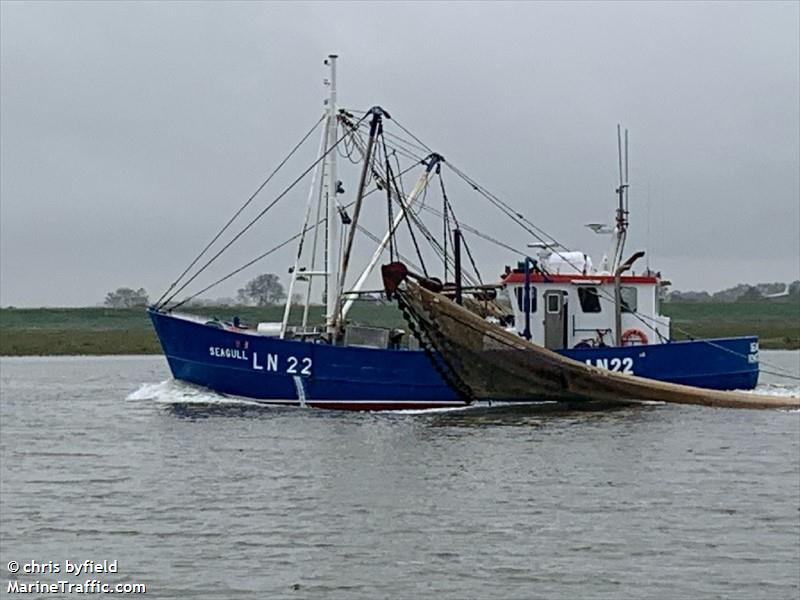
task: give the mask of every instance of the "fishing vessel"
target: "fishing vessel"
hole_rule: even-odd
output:
[[[623,261],[627,221],[627,172],[620,143],[620,181],[613,253],[607,264],[595,269],[587,255],[569,250],[414,136],[379,106],[363,112],[341,108],[337,103],[335,54],[327,58],[329,93],[321,119],[148,310],[173,376],[218,392],[267,403],[353,410],[389,410],[464,406],[473,400],[436,348],[418,342],[401,329],[364,326],[348,318],[355,301],[374,292],[365,288],[379,262],[402,260],[427,276],[440,271],[443,292],[485,318],[497,322],[521,337],[588,365],[651,378],[717,389],[753,389],[758,379],[758,343],[755,337],[673,342],[669,319],[659,315],[659,302],[665,283],[657,272],[633,273],[640,252]],[[291,243],[297,243],[282,321],[244,324],[238,318],[212,319],[187,312],[191,300]],[[274,206],[310,179],[301,231],[191,294],[190,288]],[[536,257],[457,218],[441,173],[448,170],[537,241]],[[277,172],[319,127],[323,133],[313,162],[249,220],[243,215]],[[517,265],[495,280],[483,280],[466,237],[495,243],[514,255]],[[382,237],[368,232],[363,209],[369,205],[383,211],[386,230]],[[337,160],[344,157],[356,178],[354,193],[346,194]],[[314,325],[308,310],[319,291],[325,308],[324,324]],[[374,244],[370,258],[357,269],[356,236]],[[291,308],[302,285],[300,322],[291,322]],[[437,192],[441,209],[425,198]],[[438,220],[435,227],[425,220],[430,214]],[[232,226],[244,222],[236,234]],[[413,185],[403,179],[414,176]]]

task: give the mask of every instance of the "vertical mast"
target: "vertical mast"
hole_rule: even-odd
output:
[[[336,315],[338,307],[339,254],[338,229],[338,213],[336,203],[336,197],[338,186],[336,158],[336,149],[327,154],[327,193],[326,246],[327,264],[326,328],[329,335],[333,336],[335,332]],[[330,69],[328,111],[329,115],[328,124],[328,138],[327,149],[336,144],[337,136],[337,113],[336,68],[337,55],[330,54],[326,62]]]
[[[621,127],[618,123],[617,131],[618,137],[619,186],[616,190],[618,197],[618,207],[616,213],[616,225],[615,229],[616,239],[612,262],[612,271],[616,270],[620,265],[622,261],[628,223],[628,190],[629,186],[628,177],[628,129],[625,130],[624,145],[624,164],[623,161],[623,145],[622,138]]]
[[[344,288],[354,240],[357,229],[365,191],[365,185],[372,166],[371,162],[373,149],[376,139],[382,132],[382,117],[391,118],[382,108],[375,106],[369,112],[372,116],[368,141],[364,153],[362,169],[357,191],[352,218],[349,228],[349,233],[343,241],[343,253],[340,268],[340,275],[337,293],[340,299],[345,290]],[[335,327],[338,335],[344,332],[344,315],[337,307],[337,316]]]

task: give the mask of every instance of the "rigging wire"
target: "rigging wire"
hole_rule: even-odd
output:
[[[217,285],[225,281],[259,261],[289,244],[300,237],[305,232],[302,232],[295,235],[270,249],[236,269],[230,273],[210,284],[194,294],[189,296],[183,300],[172,306],[167,310],[172,311],[211,289]],[[310,230],[310,227],[305,230],[306,231]]]
[[[568,250],[567,246],[562,243],[526,218],[523,214],[516,211],[509,205],[487,190],[482,186],[473,180],[454,165],[448,162],[446,165],[459,177],[472,187],[477,192],[488,200],[524,230],[544,244],[554,249],[555,253],[560,255],[556,248],[561,248]]]
[[[386,135],[391,138],[395,138],[396,141],[392,142],[390,146],[393,150],[407,158],[421,162],[422,162],[429,153],[424,150],[420,153],[419,149],[411,149],[407,148],[408,142],[397,136],[389,132],[385,132]],[[366,130],[368,125],[365,123],[360,126]]]
[[[166,300],[160,306],[167,304],[169,302],[195,279],[222,254],[284,197],[330,153],[334,151],[346,136],[346,134],[341,137],[323,153],[300,175],[288,186],[271,202],[263,209],[242,229],[230,240],[213,256],[191,277]]]
[[[404,212],[404,216],[410,216],[417,227],[429,243],[434,252],[440,257],[444,257],[444,250],[435,237],[421,220],[418,215],[421,210],[430,208],[422,201],[420,210],[408,210],[402,201],[398,200],[400,207]],[[388,185],[394,184],[396,190],[400,188],[398,198],[404,198],[405,194],[402,188],[402,178],[397,175],[394,175],[391,167],[389,177],[385,179],[390,182]],[[395,229],[390,227],[391,232],[390,239],[390,258],[395,255],[394,249],[393,236]],[[400,163],[394,148],[386,143],[386,148],[392,148],[392,152],[389,156],[393,157],[398,167]],[[465,271],[465,279],[470,282],[476,283],[476,279]],[[425,164],[425,161],[420,161],[415,163],[405,170],[402,174],[420,164]],[[390,223],[394,222],[391,206],[389,203],[388,210]],[[426,197],[430,181],[428,181],[423,191],[423,199]],[[415,243],[417,250],[419,247],[411,229],[412,241]],[[479,279],[480,276],[475,265],[474,258],[471,257],[473,265]],[[386,152],[389,150],[384,150],[384,159],[386,159]],[[451,258],[446,259],[453,263]],[[418,255],[421,254],[418,249]],[[383,139],[382,144],[386,141]]]
[[[411,212],[410,207],[407,208],[402,196],[400,196],[400,191],[392,174],[392,169],[389,156],[387,149],[385,137],[381,134],[381,138],[385,162],[387,185],[387,190],[391,190],[393,184],[395,187],[395,191],[398,195],[398,201],[406,221],[411,238],[424,273],[425,277],[429,277],[426,267],[423,257],[411,224],[411,220],[409,216]],[[389,191],[389,200],[391,203],[391,191]],[[390,235],[394,236],[394,230]]]
[[[460,221],[460,228],[465,231],[467,231],[480,238],[499,247],[514,253],[514,254],[525,255],[525,251],[519,249],[509,245],[467,224],[463,221]],[[432,214],[438,218],[444,218],[443,212],[431,206],[426,206],[424,210]]]
[[[361,225],[361,224],[357,225],[358,229],[377,245],[380,246],[382,242],[382,240]],[[398,258],[399,258],[406,263],[416,270],[421,270],[420,266],[416,264],[409,258],[403,255],[398,253]]]
[[[434,250],[441,257],[445,257],[446,253],[435,237],[419,218],[420,211],[429,209],[425,201],[428,191],[429,181],[423,190],[423,197],[417,210],[409,209],[400,201],[400,207],[406,217],[410,217]],[[405,198],[405,193],[402,187],[402,178],[393,174],[393,170],[389,169],[389,175],[387,179],[393,183],[401,198]],[[398,148],[387,143],[384,137],[382,141],[384,152],[384,158],[386,158],[387,148],[392,148],[391,154],[399,168],[399,161],[398,154],[409,155],[403,151],[398,152]],[[465,242],[465,247],[470,258],[474,270],[479,281],[482,281],[473,256]],[[400,174],[403,174],[418,164],[425,164],[425,161],[416,156],[409,156],[417,162]],[[415,248],[419,248],[409,222],[409,229]],[[474,283],[477,280],[465,272],[465,279]],[[390,235],[390,257],[393,256],[393,239]],[[390,222],[394,222],[391,212],[391,205],[388,209]],[[441,173],[439,168],[436,173]],[[401,140],[398,136],[393,136]]]
[[[308,225],[303,230],[287,239],[253,259],[244,264],[197,292],[189,296],[178,303],[166,309],[170,311],[188,302],[249,267],[266,257],[289,244],[309,231],[322,224],[326,221],[326,216],[318,219],[316,223]],[[352,206],[355,202],[351,202],[344,205],[345,209]]]
[[[451,229],[450,228],[450,223],[447,208],[447,199],[444,193],[444,189],[442,187],[442,207],[443,245],[443,262],[444,280],[446,283],[448,276],[448,265],[447,261],[448,255],[448,243]],[[440,174],[440,168],[437,174]],[[440,178],[440,185],[441,183],[441,176]]]
[[[551,246],[567,249],[567,247],[545,231],[533,223],[522,214],[516,211],[508,204],[489,191],[471,178],[459,169],[450,161],[445,161],[444,164],[476,191],[487,199],[522,228],[541,242]],[[423,142],[407,128],[400,123],[397,119],[393,119],[393,123],[399,127],[405,134],[409,136],[419,145],[429,151],[431,151],[430,147]]]
[[[399,141],[407,146],[415,148],[423,154],[428,154],[432,152],[431,148],[420,141],[416,139],[416,143],[405,139],[391,132],[385,132],[391,138]],[[346,109],[347,112],[360,113],[364,113],[369,111],[353,109]],[[414,136],[404,128],[393,118],[392,121],[396,123],[399,127],[412,137]]]
[[[487,241],[516,254],[526,255],[526,251],[516,248],[486,234],[462,221],[458,224],[462,229],[471,233]],[[402,192],[402,176],[404,176],[413,169],[424,162],[421,158],[417,161],[418,157],[412,157],[416,161],[398,173],[395,177],[399,182]],[[428,205],[423,205],[419,208],[428,212],[439,218],[445,218],[444,214],[433,207]],[[396,153],[392,151],[392,155],[395,159],[395,163],[399,170],[400,164]],[[376,187],[366,192],[365,197],[380,190]],[[395,150],[393,146],[387,145],[390,149]],[[449,209],[452,211],[452,204]],[[385,130],[384,134],[389,134]],[[356,112],[365,112],[363,111],[353,111]],[[437,174],[441,176],[440,171]]]
[[[404,198],[405,196],[402,177],[415,168],[424,163],[422,158],[404,153],[405,157],[413,160],[414,162],[404,169],[402,169],[397,155],[394,151],[396,147],[389,146],[393,150],[392,155],[395,159],[395,163],[398,169],[398,173],[395,177],[398,179],[400,188]],[[361,135],[355,140],[362,145],[357,146],[363,160],[365,143]],[[374,167],[370,176],[370,182],[375,174],[379,179],[384,179],[377,167]],[[364,193],[365,198],[375,192],[381,191],[381,187],[378,186]],[[355,124],[345,119],[341,122],[349,127],[354,128]],[[352,112],[357,112],[364,113],[365,111],[356,110]],[[380,153],[381,149],[379,145],[376,150]],[[362,127],[366,128],[368,124],[364,123]],[[384,129],[384,134],[388,133]]]
[[[446,209],[449,208],[450,214],[457,229],[461,229],[457,218],[451,204],[448,199],[440,169],[438,169],[437,172],[440,184],[441,192],[443,198],[443,202]],[[462,234],[461,238],[475,273],[480,283],[483,284],[483,280],[478,269],[470,248]]]
[[[444,254],[443,248],[434,235],[417,214],[410,211],[407,214],[411,216],[416,226],[429,243],[434,252],[439,258],[443,258]],[[477,284],[476,278],[474,277],[465,270],[464,273],[464,279],[473,284]],[[450,264],[454,265],[455,263],[454,258],[448,258]],[[426,184],[427,185],[431,184],[429,180]]]
[[[434,152],[428,145],[423,142],[409,130],[405,127],[398,121],[394,118],[393,121],[404,133],[409,136],[418,144],[428,152]]]
[[[383,179],[390,182],[388,185],[394,185],[398,198],[405,198],[402,175],[403,175],[420,164],[425,164],[425,161],[415,156],[410,156],[415,162],[407,168],[401,171],[401,165],[398,156],[399,153],[409,157],[408,153],[398,152],[398,148],[386,142],[385,137],[382,141],[382,145],[378,147],[377,152],[380,153],[384,150],[388,153],[388,157],[384,153],[384,163],[389,162],[385,160],[389,157],[393,158],[399,172],[396,176],[393,169],[390,166],[389,173],[389,177]],[[417,227],[423,234],[430,244],[433,250],[441,256],[443,255],[443,250],[435,238],[421,221],[418,217],[421,210],[428,208],[425,202],[428,191],[428,183],[423,191],[423,197],[419,207],[415,211],[412,207],[407,207],[400,201],[400,209],[404,211],[404,216],[410,216]],[[393,235],[396,230],[390,226],[391,231],[389,241],[390,258],[394,260],[394,255],[398,254],[396,247],[396,242]],[[421,252],[412,228],[409,223],[409,232],[417,250],[418,255],[422,260]],[[394,223],[394,216],[390,205],[387,199],[387,213],[390,223]],[[380,179],[382,179],[381,174],[377,165],[381,162],[376,159],[376,163],[373,167],[373,173]],[[465,272],[465,279],[474,283],[476,281],[472,276]],[[377,187],[369,192],[365,196],[375,191],[379,191]],[[478,272],[472,256],[473,268]],[[363,148],[359,148],[363,157],[364,152]],[[423,267],[423,272],[425,269],[425,263],[421,260]],[[344,120],[346,124],[352,127],[353,125]],[[363,138],[360,145],[364,145]],[[381,133],[386,133],[385,128]],[[466,251],[470,252],[468,246]],[[387,152],[391,149],[390,153]]]
[[[395,160],[395,165],[399,174],[397,178],[402,196],[406,197],[405,189],[404,189],[402,176],[404,172],[402,171],[400,161],[397,154],[393,148],[392,156]],[[413,163],[412,167],[415,167],[422,163],[420,161]]]
[[[568,247],[530,221],[522,214],[516,211],[512,207],[482,186],[451,163],[446,161],[445,165],[451,169],[455,174],[507,216],[524,230],[548,247],[563,260],[578,270],[578,265],[558,251],[558,247],[568,251]],[[418,143],[427,148],[429,147],[394,118],[393,122]],[[645,326],[659,334],[657,329],[640,320]],[[465,245],[468,255],[472,258],[469,247]],[[610,297],[609,293],[601,289],[600,291]],[[455,215],[451,205],[450,209],[454,219]],[[527,251],[521,253],[527,256]],[[631,314],[638,315],[635,311]]]
[[[162,302],[166,297],[209,249],[222,235],[271,180],[286,163],[305,142],[325,119],[327,115],[323,114],[320,118],[270,174],[258,187],[255,191],[235,213],[195,258],[176,279],[154,304],[158,308],[169,301]]]

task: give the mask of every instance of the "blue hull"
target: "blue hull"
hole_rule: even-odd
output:
[[[578,348],[560,351],[563,355],[578,361],[616,371],[634,374],[638,376],[681,384],[711,389],[727,390],[736,389],[753,389],[757,385],[759,373],[757,337],[743,337],[685,341],[639,346],[595,348]]]
[[[394,350],[339,346],[258,336],[228,329],[222,329],[150,310],[150,316],[174,377],[224,393],[272,403],[355,410],[413,409],[464,406],[465,402],[443,381],[422,351]]]
[[[446,384],[423,351],[346,347],[254,335],[243,330],[210,326],[201,321],[148,311],[174,377],[224,393],[270,403],[355,410],[390,410],[464,406],[465,402]],[[571,349],[560,352],[565,356],[594,365],[661,380],[716,389],[753,389],[758,379],[757,338],[746,337],[618,348]]]

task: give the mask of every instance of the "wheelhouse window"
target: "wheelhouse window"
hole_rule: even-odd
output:
[[[582,311],[585,313],[597,313],[601,312],[601,308],[598,290],[594,287],[578,287],[578,295]]]
[[[547,312],[551,314],[556,314],[560,312],[561,308],[561,297],[559,293],[546,294],[547,306]]]
[[[620,290],[621,304],[621,311],[627,313],[632,313],[637,311],[638,303],[638,291],[636,287],[628,286],[622,286]]]
[[[524,286],[519,286],[515,288],[515,292],[518,308],[520,312],[525,312],[524,303]],[[530,308],[529,313],[535,313],[537,308],[537,291],[535,287],[530,287],[530,296],[529,300]]]

